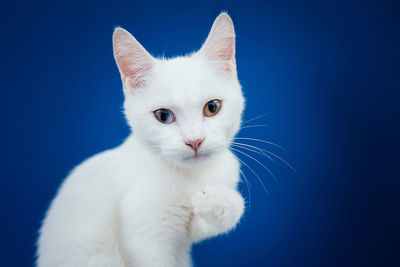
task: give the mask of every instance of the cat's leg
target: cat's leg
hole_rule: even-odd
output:
[[[244,211],[244,201],[242,197],[235,189],[220,185],[208,185],[202,190],[198,192],[192,197],[193,213],[191,224],[191,236],[192,242],[197,242],[216,235],[227,232],[235,227]]]
[[[143,197],[146,201],[123,200],[120,212],[120,220],[121,230],[120,236],[121,248],[127,267],[192,267],[190,255],[191,242],[190,242],[188,225],[190,220],[191,212],[191,208],[189,204],[181,206],[175,206],[160,202],[161,198],[153,198],[151,199]],[[140,207],[134,204],[140,202]]]
[[[185,240],[176,240],[180,237],[174,237],[170,227],[166,228],[162,231],[161,227],[157,230],[157,226],[152,226],[148,227],[144,225],[144,231],[138,234],[133,234],[126,230],[124,232],[124,253],[127,264],[127,266],[132,267],[191,267],[192,265],[190,255],[190,242]],[[164,222],[158,218],[156,218],[161,226]]]
[[[36,267],[104,267],[126,267],[125,263],[118,252],[112,251],[98,251],[94,250],[90,247],[84,247],[77,244],[66,246],[60,246],[53,248],[45,253],[39,256],[38,260],[36,263]]]

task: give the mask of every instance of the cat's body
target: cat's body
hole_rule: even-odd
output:
[[[197,233],[193,237],[190,228],[192,217],[192,197],[213,185],[224,185],[234,190],[238,179],[238,167],[236,161],[229,152],[220,153],[215,161],[210,161],[206,169],[201,168],[182,171],[171,172],[170,166],[162,164],[147,164],[151,156],[132,137],[118,148],[101,153],[89,159],[75,169],[62,186],[49,212],[43,227],[42,240],[50,239],[44,245],[40,264],[44,266],[126,266],[122,263],[129,258],[133,266],[191,266],[189,254],[191,243],[217,233]],[[130,240],[135,243],[131,259],[119,244],[128,244]],[[225,231],[234,225],[228,225]],[[80,218],[72,221],[71,218]]]
[[[115,55],[124,85],[125,101],[125,113],[134,133],[119,147],[99,154],[87,160],[74,169],[64,182],[52,204],[43,223],[38,244],[38,267],[74,267],[78,266],[97,267],[192,267],[190,255],[191,244],[228,231],[235,227],[244,210],[244,201],[236,189],[239,178],[239,163],[229,149],[229,143],[238,130],[244,102],[236,75],[236,68],[234,60],[234,33],[230,18],[223,13],[217,19],[204,46],[196,55],[168,60],[154,60],[125,30],[117,29],[114,38]]]

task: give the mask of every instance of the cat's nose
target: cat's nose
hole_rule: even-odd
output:
[[[197,151],[201,144],[203,143],[204,139],[205,138],[198,138],[200,139],[192,140],[187,140],[186,139],[185,144],[189,146],[197,153]]]

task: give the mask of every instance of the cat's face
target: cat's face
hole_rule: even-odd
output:
[[[189,56],[170,59],[156,59],[150,56],[129,33],[121,29],[117,29],[114,35],[114,52],[124,85],[125,101],[124,106],[127,119],[134,133],[146,147],[159,157],[179,166],[191,166],[205,161],[229,146],[230,142],[239,129],[244,102],[240,85],[237,79],[235,59],[235,37],[232,22],[227,14],[221,14],[216,20],[207,40],[199,52]]]

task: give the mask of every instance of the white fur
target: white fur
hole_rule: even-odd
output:
[[[244,101],[236,73],[233,25],[228,15],[223,13],[217,19],[203,48],[195,54],[168,60],[152,58],[129,33],[122,29],[116,29],[114,36],[114,52],[124,86],[125,100],[125,114],[133,132],[121,146],[93,156],[75,168],[64,182],[52,203],[41,228],[39,237],[37,267],[75,267],[79,266],[96,267],[192,267],[190,252],[192,243],[229,231],[235,227],[243,213],[244,207],[243,199],[237,191],[237,184],[239,180],[239,163],[229,149],[229,144],[239,128]],[[160,108],[168,108],[174,112],[177,121],[170,124],[160,123],[151,112]],[[203,105],[211,99],[222,99],[222,110],[214,117],[203,116]],[[198,151],[198,157],[193,157],[194,152],[184,141],[198,138],[205,138]]]

